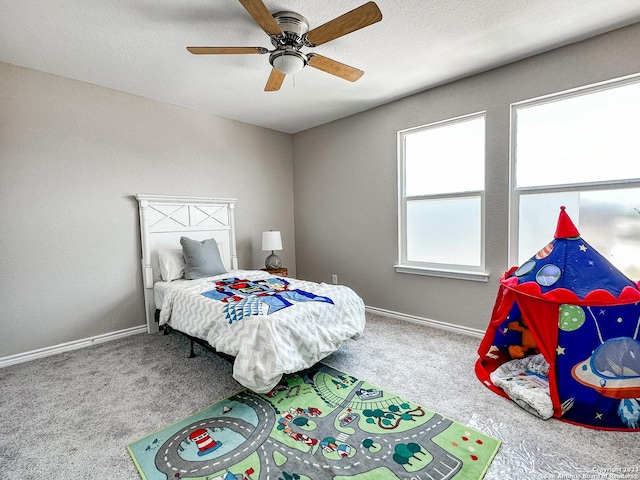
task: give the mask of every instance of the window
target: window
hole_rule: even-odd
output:
[[[640,77],[635,77],[512,105],[512,218],[511,261],[520,264],[530,257],[553,238],[560,205],[565,205],[568,213],[584,238],[614,265],[635,281],[640,277],[640,136],[638,132],[638,120],[640,116]]]
[[[399,182],[399,263],[396,267],[396,271],[487,281],[487,276],[484,272],[484,220],[485,118],[483,113],[477,113],[398,132]]]

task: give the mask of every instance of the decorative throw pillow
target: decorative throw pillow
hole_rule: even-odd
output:
[[[227,272],[221,258],[217,243],[214,238],[201,241],[197,241],[186,237],[181,237],[180,241],[185,262],[185,279],[194,279],[221,274]]]

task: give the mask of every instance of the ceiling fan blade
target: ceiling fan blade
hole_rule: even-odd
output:
[[[321,55],[315,54],[308,54],[308,65],[314,68],[321,70],[325,72],[339,77],[349,81],[354,82],[360,78],[364,73],[362,70],[346,65]]]
[[[263,54],[268,52],[267,48],[259,47],[186,47],[190,53],[199,55],[200,54]]]
[[[382,19],[382,15],[377,5],[372,1],[367,3],[312,30],[308,32],[307,39],[311,46],[317,46],[325,43],[375,23]]]
[[[279,25],[261,0],[239,0],[243,6],[250,14],[261,28],[269,35],[282,35],[283,33]]]
[[[273,67],[264,90],[265,91],[276,91],[280,89],[286,75],[278,70]]]

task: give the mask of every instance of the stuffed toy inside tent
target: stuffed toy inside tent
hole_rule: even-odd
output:
[[[479,358],[476,363],[476,376],[491,390],[513,400],[524,408],[543,418],[553,417],[573,423],[598,429],[640,431],[640,284],[630,280],[583,239],[562,206],[554,239],[534,256],[519,267],[513,267],[503,275],[489,325],[478,350]]]

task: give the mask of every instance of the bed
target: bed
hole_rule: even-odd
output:
[[[166,325],[233,359],[233,376],[242,385],[259,393],[266,393],[276,386],[284,374],[299,371],[310,367],[339,348],[349,339],[358,337],[365,328],[364,302],[350,287],[273,276],[264,270],[239,270],[236,248],[234,199],[148,195],[138,194],[136,198],[139,204],[142,258],[141,262],[148,332],[153,333]]]

